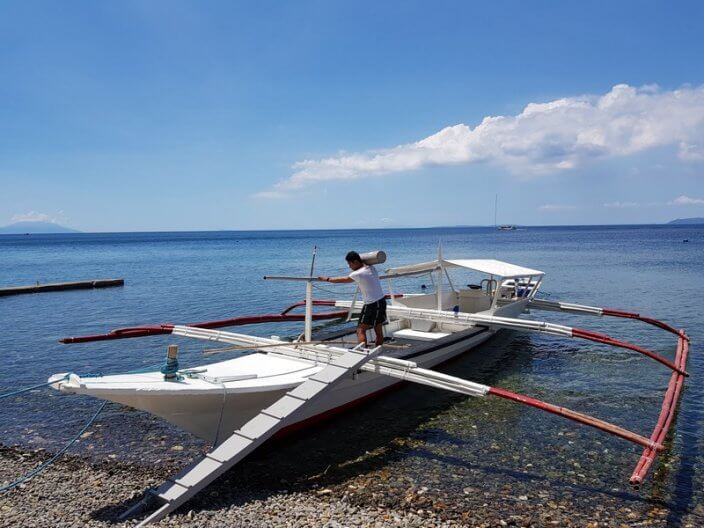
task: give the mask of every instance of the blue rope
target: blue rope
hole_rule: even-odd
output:
[[[167,357],[166,362],[161,369],[161,371],[164,375],[164,380],[169,380],[178,379],[178,375],[179,365],[177,358],[173,358]]]
[[[72,446],[76,443],[79,439],[95,421],[109,401],[103,401],[100,405],[95,413],[91,418],[75,436],[61,449],[49,459],[10,484],[0,487],[0,493],[10,491],[43,471],[52,464]],[[27,392],[48,386],[68,379],[71,373],[67,373],[64,377],[53,381],[35,385],[0,395],[0,399],[18,395]],[[162,366],[161,371],[165,376],[166,379],[178,378],[178,373],[179,367],[177,359],[171,359],[167,358],[166,364]],[[152,371],[160,366],[161,363],[126,372],[128,374],[134,374]],[[81,375],[81,377],[103,377],[102,373]]]
[[[41,388],[63,381],[67,380],[70,374],[66,374],[64,377],[53,381],[40,384],[24,388],[4,394],[0,395],[0,399],[4,398],[18,395],[27,392]]]
[[[12,391],[4,394],[0,394],[0,399],[2,399],[18,395],[38,389],[43,388],[68,379],[71,373],[68,373],[63,377],[52,381],[39,384]],[[131,374],[146,373],[158,369],[163,363],[158,363],[149,366],[134,370],[125,372],[124,374]],[[95,377],[104,377],[105,375],[99,371],[95,373],[88,373],[79,375],[82,378]],[[167,361],[167,365],[162,367],[161,371],[165,373],[164,370],[168,365]],[[178,362],[176,362],[176,372],[178,369]]]
[[[53,456],[51,458],[13,482],[0,488],[0,493],[12,490],[43,471],[53,463],[71,447],[96,420],[108,402],[104,400],[92,417],[76,435],[60,450]]]
[[[0,487],[0,493],[10,491],[43,471],[52,464],[72,446],[78,441],[78,440],[92,425],[109,402],[104,400],[89,421],[83,427],[67,444],[49,459],[10,484]],[[55,384],[68,379],[71,373],[67,373],[64,377],[48,382],[31,386],[0,395],[0,399],[18,395]],[[162,363],[127,372],[128,374],[135,373],[148,372],[159,367]],[[103,377],[102,373],[81,375],[81,377]],[[176,372],[178,369],[178,365],[176,361]],[[167,361],[165,368],[169,366]]]
[[[129,371],[124,374],[135,374],[151,372],[155,370],[155,369],[159,369],[162,364],[163,363],[157,363],[138,369]]]

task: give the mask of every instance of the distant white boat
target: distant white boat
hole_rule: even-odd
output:
[[[495,197],[494,223],[494,227],[501,231],[512,231],[517,229],[517,226],[511,224],[507,224],[497,225],[497,220],[498,198],[498,194],[496,194]]]

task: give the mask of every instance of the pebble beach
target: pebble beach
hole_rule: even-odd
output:
[[[322,475],[302,483],[280,482],[273,488],[249,485],[236,475],[227,475],[190,503],[157,525],[176,527],[218,527],[226,525],[256,527],[303,527],[314,526],[337,527],[449,527],[466,526],[479,527],[512,526],[522,527],[565,526],[593,527],[670,526],[670,510],[662,505],[624,501],[616,493],[610,502],[582,500],[548,484],[526,487],[496,486],[497,482],[463,489],[459,496],[446,496],[433,487],[432,478],[424,482],[393,475],[393,468],[363,473],[333,484]],[[139,498],[142,490],[160,483],[178,468],[165,465],[152,468],[112,461],[90,463],[76,456],[67,456],[39,476],[0,498],[0,527],[106,527],[133,526],[135,521],[120,522],[119,515]],[[0,453],[2,478],[28,470],[48,457],[47,453],[4,448]],[[684,517],[679,525],[687,528],[701,526],[701,513]],[[244,469],[247,474],[255,468]]]

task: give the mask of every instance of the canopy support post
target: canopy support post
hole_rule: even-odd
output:
[[[439,264],[438,273],[438,279],[436,287],[437,303],[437,308],[438,312],[442,311],[442,294],[443,272],[444,270],[442,252],[442,246],[441,241],[439,241],[438,248],[438,266]]]
[[[313,286],[311,281],[306,282],[306,300],[305,309],[304,332],[304,337],[305,341],[312,341],[312,286]]]

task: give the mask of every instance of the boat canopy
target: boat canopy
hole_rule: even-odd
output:
[[[389,278],[430,272],[439,269],[441,266],[445,268],[462,268],[477,271],[502,278],[542,277],[544,272],[493,259],[443,259],[411,265],[397,267],[388,269],[385,277]]]

